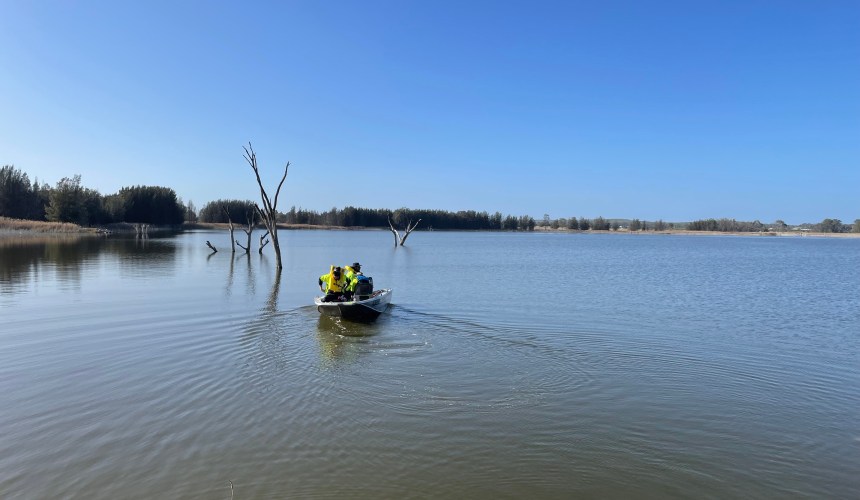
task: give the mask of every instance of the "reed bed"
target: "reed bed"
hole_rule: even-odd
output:
[[[28,220],[16,219],[5,217],[0,217],[0,234],[5,233],[11,233],[15,234],[27,232],[32,233],[60,233],[64,234],[79,233],[96,233],[98,229],[92,228],[84,228],[76,224],[60,222],[49,222]]]

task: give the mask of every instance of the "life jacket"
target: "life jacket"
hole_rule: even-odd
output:
[[[321,276],[320,279],[326,285],[325,288],[327,293],[338,293],[343,291],[347,284],[345,273],[341,270],[340,278],[334,278],[334,266],[331,266],[329,273]]]
[[[355,291],[356,281],[357,277],[361,275],[360,271],[356,272],[354,268],[350,266],[342,266],[346,280],[346,289],[349,291]]]

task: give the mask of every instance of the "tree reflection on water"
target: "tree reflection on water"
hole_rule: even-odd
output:
[[[0,238],[0,292],[17,291],[41,279],[55,279],[61,287],[79,287],[84,271],[98,261],[112,258],[117,259],[117,269],[125,276],[171,274],[176,266],[176,245],[168,239],[109,238],[88,236],[55,236],[18,238]]]

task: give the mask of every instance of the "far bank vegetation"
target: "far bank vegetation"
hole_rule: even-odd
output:
[[[136,186],[124,187],[114,194],[103,195],[82,185],[80,174],[64,178],[52,186],[35,181],[31,183],[27,174],[10,166],[0,167],[0,216],[16,219],[76,225],[86,227],[101,227],[124,223],[140,226],[180,226],[194,208],[183,204],[172,188],[156,186]]]
[[[128,186],[116,193],[105,195],[83,186],[79,175],[62,179],[54,185],[31,181],[28,175],[17,168],[8,165],[0,168],[0,218],[0,228],[10,229],[14,218],[16,227],[21,228],[24,220],[71,224],[67,226],[58,225],[44,231],[71,231],[73,226],[104,227],[121,223],[179,227],[184,223],[226,223],[230,220],[247,228],[249,207],[256,206],[252,201],[223,199],[206,203],[199,212],[192,201],[184,203],[172,188],[157,186]],[[590,218],[573,216],[552,218],[547,214],[537,221],[529,215],[515,215],[471,210],[453,211],[399,208],[395,210],[354,207],[334,208],[320,212],[293,206],[288,211],[275,213],[278,225],[353,228],[376,228],[388,230],[392,227],[407,227],[410,221],[421,221],[421,230],[562,231],[610,231],[615,232],[678,231],[742,233],[776,233],[799,232],[834,233],[860,233],[860,218],[848,225],[838,219],[828,218],[820,222],[790,225],[781,220],[770,223],[738,221],[734,219],[705,219],[688,222],[666,222],[662,220]],[[260,220],[258,214],[250,221],[256,227]]]

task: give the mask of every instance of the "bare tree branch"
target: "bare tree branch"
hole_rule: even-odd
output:
[[[415,230],[422,219],[420,219],[413,225],[411,220],[408,221],[405,234],[401,237],[398,232],[394,227],[389,216],[388,220],[389,226],[394,236],[394,246],[403,246],[410,233]]]
[[[264,238],[269,234],[267,230],[263,235],[260,236],[260,246],[258,252],[260,254],[262,254],[263,248],[271,241]]]
[[[267,230],[272,242],[276,257],[276,265],[278,270],[283,268],[277,230],[277,204],[280,191],[288,173],[290,162],[286,163],[284,173],[278,185],[273,204],[268,196],[260,178],[256,156],[250,141],[248,147],[243,147],[245,153],[244,157],[254,171],[257,182],[260,189],[262,205],[255,205],[256,210]]]
[[[213,253],[217,253],[217,250],[207,239],[206,243],[209,248],[212,249]]]
[[[415,230],[415,229],[421,221],[421,219],[417,220],[414,225],[411,225],[411,221],[407,225],[407,227],[405,235],[401,238],[400,243],[401,247],[402,246],[404,245],[407,238],[411,232]]]
[[[229,228],[231,243],[232,253],[235,253],[234,227],[229,211],[225,205],[222,205],[221,207],[227,218],[229,224]]]
[[[242,246],[240,243],[239,246],[245,250],[246,254],[250,252],[252,231],[253,231],[254,219],[256,207],[252,208],[249,207],[249,209],[246,209],[246,218],[247,228],[242,230],[247,234],[247,246]],[[238,240],[236,243],[238,244]]]
[[[394,236],[394,244],[395,248],[398,245],[399,235],[398,231],[395,229],[389,217],[388,220],[389,226]]]
[[[255,174],[261,193],[261,197],[266,211],[268,211],[271,206],[269,199],[262,185],[261,179],[259,174],[255,152],[253,150],[251,143],[249,142],[248,148],[242,147],[245,151],[245,160],[249,163]]]
[[[290,167],[290,162],[288,161],[285,166],[285,169],[284,174],[279,184],[275,195],[273,208],[277,206],[279,194],[282,186],[287,176],[289,165]]]

